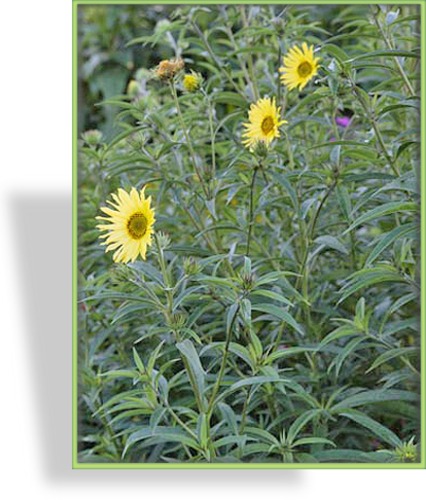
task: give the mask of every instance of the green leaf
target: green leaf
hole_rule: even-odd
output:
[[[401,57],[418,58],[421,56],[414,52],[409,51],[397,50],[379,50],[365,53],[347,60],[346,62],[351,62],[369,58],[386,57]]]
[[[352,218],[352,209],[351,200],[347,188],[340,183],[336,188],[336,193],[339,204],[345,218],[349,222]]]
[[[348,60],[349,60],[349,57],[344,50],[343,50],[339,47],[333,44],[329,43],[325,43],[321,48],[321,51],[325,51],[334,57],[340,62],[343,63]]]
[[[133,355],[134,361],[137,367],[141,374],[145,374],[146,372],[145,367],[140,357],[135,348],[133,348]]]
[[[165,342],[163,339],[157,346],[153,351],[150,356],[149,359],[147,366],[147,373],[151,373],[154,369],[156,361],[160,356],[160,352]]]
[[[405,356],[409,356],[413,354],[418,354],[418,348],[414,347],[401,347],[397,348],[391,349],[378,356],[370,367],[366,372],[366,374],[377,368],[383,364],[395,358]]]
[[[390,401],[405,401],[418,402],[419,396],[412,392],[400,390],[386,389],[379,389],[375,390],[367,390],[348,397],[338,403],[331,408],[329,412],[337,413],[341,410],[344,410],[348,408],[353,408],[359,406],[363,406],[367,404],[380,403]]]
[[[239,446],[240,448],[244,446],[247,440],[247,436],[243,435],[242,436],[236,435],[230,435],[225,437],[224,437],[217,440],[213,443],[216,449],[217,448],[235,444]],[[230,460],[226,460],[227,463]]]
[[[150,438],[155,438],[155,442],[160,443],[176,442],[189,447],[197,451],[201,451],[198,443],[185,432],[177,428],[162,426],[157,426],[154,432],[151,428],[147,427],[132,433],[127,439],[122,455],[123,458],[128,450],[136,443],[142,440]]]
[[[218,407],[221,413],[223,418],[226,422],[229,428],[229,429],[233,434],[238,435],[239,433],[238,425],[237,420],[235,413],[231,407],[227,404],[223,402],[219,402],[221,403],[218,403]]]
[[[322,246],[330,248],[335,250],[345,255],[349,255],[349,252],[343,244],[335,237],[328,235],[323,235],[325,236],[320,236],[315,239],[314,242]]]
[[[253,377],[249,377],[245,379],[240,380],[233,384],[229,388],[219,395],[217,399],[218,401],[224,399],[237,390],[241,389],[243,387],[261,385],[267,383],[272,383],[283,382],[283,379],[275,376],[255,376]]]
[[[270,290],[259,289],[252,292],[251,291],[251,296],[257,296],[266,297],[280,302],[293,308],[293,304],[286,298],[282,295]]]
[[[296,330],[300,335],[304,336],[305,333],[301,325],[299,325],[291,315],[286,311],[274,305],[265,303],[259,304],[252,304],[252,309],[258,311],[274,316],[284,321]]]
[[[370,221],[387,215],[399,213],[399,212],[412,211],[417,212],[419,208],[418,204],[413,202],[402,202],[399,201],[395,202],[390,202],[379,206],[371,210],[364,214],[354,221],[351,225],[343,234],[347,233],[360,225]]]
[[[328,368],[327,373],[330,373],[333,368],[335,368],[336,377],[338,377],[342,366],[345,361],[350,355],[354,353],[358,350],[358,346],[366,340],[366,337],[355,337],[348,342],[340,351],[338,355],[333,359]],[[364,348],[367,346],[363,346]]]
[[[239,107],[244,108],[248,107],[247,101],[243,99],[243,97],[236,93],[224,91],[213,95],[213,100],[215,103],[230,104]]]
[[[337,328],[328,334],[320,343],[317,350],[321,350],[325,345],[336,340],[349,336],[363,334],[352,324],[348,325],[346,324]]]
[[[317,409],[313,409],[307,411],[298,417],[291,425],[288,430],[287,437],[287,442],[296,447],[296,443],[293,443],[299,433],[306,424],[310,421],[317,416],[321,414],[322,410]]]
[[[226,330],[228,336],[231,330],[232,326],[234,323],[240,307],[240,303],[236,302],[229,307],[226,319]]]
[[[280,445],[278,439],[269,432],[264,429],[263,429],[256,427],[246,427],[246,428],[245,432],[249,435],[255,436],[260,439],[264,442],[270,444],[278,446]]]
[[[383,441],[387,443],[396,448],[402,444],[401,440],[389,429],[361,412],[354,410],[350,411],[346,411],[339,414],[339,415],[347,418],[361,425],[369,430],[376,436]]]
[[[372,154],[374,151],[374,155],[376,155],[375,151],[369,144],[357,142],[352,140],[339,140],[335,141],[327,142],[316,144],[307,149],[309,150],[327,147],[333,148],[338,145],[345,146],[355,146],[358,148],[363,148],[371,150]]]
[[[324,450],[314,453],[315,458],[318,458],[319,462],[344,463],[382,463],[383,461],[387,461],[382,453],[376,452],[363,452],[358,450],[348,449],[339,449],[337,450]]]
[[[208,443],[209,427],[208,419],[206,414],[205,413],[201,413],[198,418],[197,425],[197,432],[198,440],[202,448],[206,449]]]
[[[350,276],[349,281],[341,290],[340,292],[342,296],[338,302],[338,305],[351,295],[361,289],[370,286],[387,282],[402,283],[408,283],[393,266],[383,264],[374,268],[364,269],[355,273]]]
[[[397,239],[409,236],[412,237],[416,237],[418,233],[418,223],[409,223],[399,226],[395,227],[395,228],[381,237],[379,242],[372,251],[369,255],[366,261],[364,266],[367,267],[373,263],[380,255],[384,250],[394,243]]]
[[[302,438],[294,442],[292,446],[295,447],[308,444],[328,444],[332,446],[336,447],[336,444],[332,441],[328,439],[319,437],[308,437],[306,438]]]
[[[200,403],[204,402],[205,378],[205,373],[202,366],[197,352],[193,344],[188,338],[183,341],[176,344],[176,347],[181,353],[187,362],[188,366],[188,374],[191,385]]]
[[[267,365],[284,358],[298,354],[309,352],[314,352],[318,349],[315,347],[291,347],[289,348],[281,349],[276,351],[269,355],[265,359],[263,363]]]

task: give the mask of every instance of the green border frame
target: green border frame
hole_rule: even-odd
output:
[[[421,252],[421,268],[420,272],[421,294],[420,302],[421,306],[421,383],[420,387],[421,405],[421,434],[420,451],[421,461],[415,464],[337,463],[306,464],[292,463],[287,464],[275,463],[240,464],[236,463],[198,463],[175,463],[171,464],[153,463],[81,463],[77,461],[78,447],[78,403],[77,399],[78,377],[77,348],[77,296],[78,292],[77,271],[77,188],[78,160],[77,151],[78,129],[78,97],[77,93],[78,63],[78,21],[77,10],[79,5],[118,5],[125,4],[156,5],[150,0],[72,0],[72,128],[73,132],[72,143],[72,290],[72,460],[72,469],[307,469],[426,469],[426,321],[426,242],[426,140],[421,141],[420,174],[421,203],[420,208],[421,228],[420,232]],[[426,0],[409,1],[403,0],[383,0],[379,3],[368,0],[277,0],[273,1],[263,0],[239,0],[227,1],[203,0],[199,3],[195,0],[161,0],[156,4],[174,4],[178,5],[199,4],[282,4],[319,4],[323,5],[332,4],[346,5],[357,4],[399,5],[406,3],[420,6],[421,26],[421,112],[420,137],[425,137],[426,133],[425,85],[426,65]]]

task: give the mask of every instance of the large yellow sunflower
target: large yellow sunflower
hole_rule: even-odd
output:
[[[151,245],[151,236],[153,232],[153,225],[155,221],[154,210],[150,207],[151,201],[151,197],[145,198],[145,187],[139,192],[133,187],[129,194],[123,189],[119,188],[117,194],[111,194],[114,201],[107,201],[114,209],[107,207],[101,207],[101,210],[109,217],[101,216],[95,218],[106,221],[110,224],[101,224],[96,227],[106,233],[101,235],[100,238],[106,238],[102,244],[107,245],[106,252],[116,250],[113,256],[113,261],[126,263],[130,261],[135,261],[139,254],[144,260],[146,256],[147,245]]]
[[[299,47],[295,46],[290,49],[287,55],[283,57],[283,66],[279,68],[281,75],[281,81],[291,90],[297,87],[302,90],[313,77],[317,74],[319,66],[319,58],[314,58],[314,46],[307,47],[309,46],[304,42],[301,50]]]
[[[249,115],[249,122],[242,124],[246,129],[242,136],[244,145],[252,150],[255,145],[259,142],[264,142],[266,146],[269,146],[273,139],[280,136],[279,127],[288,121],[282,120],[280,122],[280,113],[281,107],[277,108],[275,102],[275,98],[262,98],[250,106]]]

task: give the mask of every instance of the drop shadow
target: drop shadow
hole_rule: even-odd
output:
[[[296,487],[302,483],[303,470],[128,470],[72,470],[72,237],[72,204],[70,191],[54,195],[50,192],[31,194],[18,192],[11,195],[9,202],[10,213],[13,214],[12,227],[17,228],[13,237],[14,248],[19,264],[18,281],[23,312],[27,351],[25,355],[31,376],[29,382],[34,399],[34,416],[38,433],[36,437],[39,449],[41,469],[46,479],[50,483],[75,487],[83,486],[96,488],[107,485],[121,490],[124,482],[130,485],[160,486],[168,490],[173,490],[178,486],[205,487],[207,482],[231,488],[262,488],[263,493],[267,485]]]

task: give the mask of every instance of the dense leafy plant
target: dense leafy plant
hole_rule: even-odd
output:
[[[419,56],[418,13],[417,6],[212,6],[153,7],[139,6],[81,6],[80,27],[87,60],[82,62],[81,84],[96,90],[100,81],[111,82],[100,66],[97,76],[88,70],[97,60],[113,66],[130,52],[144,55],[145,67],[120,74],[120,81],[96,108],[86,107],[85,131],[80,142],[78,197],[79,248],[78,361],[79,460],[83,462],[406,462],[419,460],[419,222]],[[117,263],[100,243],[99,217],[108,199],[125,207],[127,198],[111,198],[112,193],[130,193],[133,187],[151,197],[155,215],[154,232],[146,247],[146,260],[129,258]],[[288,88],[282,78],[283,57],[304,43],[314,48],[319,67],[305,84]],[[248,137],[272,134],[271,140],[242,140],[255,116],[248,113],[260,99],[270,99],[270,119]],[[146,231],[143,208],[132,228],[135,238]],[[106,56],[98,41],[123,40]]]

